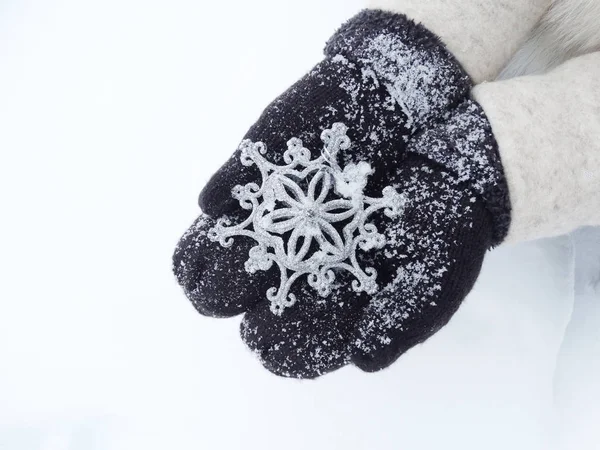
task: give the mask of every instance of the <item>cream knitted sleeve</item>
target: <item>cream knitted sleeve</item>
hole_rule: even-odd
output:
[[[506,242],[511,242],[564,234],[583,225],[600,225],[600,53],[593,53],[569,61],[548,74],[524,77],[503,81],[483,84],[473,89],[473,95],[485,111],[490,121],[498,144],[509,188],[512,208],[512,222]]]

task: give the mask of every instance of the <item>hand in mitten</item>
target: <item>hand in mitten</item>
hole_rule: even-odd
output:
[[[368,371],[388,366],[404,351],[429,337],[449,320],[477,278],[485,250],[502,239],[508,225],[508,206],[501,168],[487,120],[476,104],[464,100],[470,88],[469,78],[431,32],[399,15],[367,10],[348,22],[327,44],[327,58],[265,110],[230,160],[210,181],[199,198],[204,213],[182,238],[174,257],[174,270],[187,295],[202,314],[223,317],[244,313],[241,336],[268,369],[279,375],[308,378],[320,375],[352,362]]]

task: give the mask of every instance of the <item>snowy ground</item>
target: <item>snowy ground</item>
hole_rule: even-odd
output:
[[[480,281],[450,325],[422,346],[411,351],[389,370],[369,376],[349,367],[313,383],[276,379],[262,368],[237,337],[238,320],[218,321],[201,318],[188,303],[170,274],[170,256],[177,239],[197,214],[196,196],[207,179],[229,155],[262,108],[320,58],[321,47],[334,28],[361,6],[360,0],[295,2],[270,0],[217,2],[116,0],[6,0],[0,4],[0,190],[3,218],[0,224],[0,444],[2,450],[315,449],[506,450],[599,449],[600,387],[600,231],[587,230],[568,237],[499,249],[488,256]]]

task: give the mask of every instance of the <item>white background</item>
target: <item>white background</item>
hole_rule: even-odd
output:
[[[227,2],[123,0],[5,0],[0,3],[0,442],[1,450],[306,449],[509,449],[600,448],[597,433],[599,393],[600,311],[597,292],[573,275],[573,246],[569,237],[496,250],[488,256],[480,281],[450,325],[425,344],[409,352],[390,369],[373,375],[349,367],[311,383],[280,379],[264,370],[237,338],[238,319],[220,321],[201,318],[189,304],[171,276],[170,257],[178,238],[198,213],[197,194],[209,177],[229,155],[264,106],[320,59],[322,45],[336,27],[361,7],[361,0],[316,1],[231,0]],[[591,232],[578,236],[588,252],[579,257],[586,264],[597,264],[598,236]],[[569,333],[564,339],[575,297],[579,298]]]

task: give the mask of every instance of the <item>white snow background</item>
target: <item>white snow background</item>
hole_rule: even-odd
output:
[[[197,195],[209,176],[227,159],[264,106],[320,59],[323,44],[336,27],[361,7],[361,0],[297,1],[268,0],[212,2],[184,0],[2,0],[0,12],[0,450],[217,450],[221,449],[274,450],[500,449],[505,450],[600,449],[600,435],[595,426],[600,418],[600,320],[600,232],[591,229],[576,234],[574,246],[568,237],[499,249],[488,255],[480,281],[448,327],[383,372],[368,375],[350,367],[312,382],[279,379],[263,369],[238,338],[238,319],[210,320],[196,314],[171,275],[170,258],[178,238],[198,214]]]

